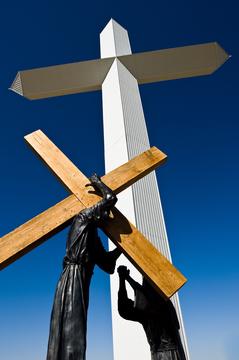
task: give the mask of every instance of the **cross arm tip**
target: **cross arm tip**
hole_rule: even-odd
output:
[[[21,72],[19,70],[16,75],[14,80],[9,88],[9,90],[10,90],[22,96],[24,96],[23,91],[21,76]]]
[[[34,131],[33,132],[26,135],[24,137],[25,140],[31,136],[36,135],[34,134],[39,134],[39,133],[43,134],[42,130],[39,129]]]
[[[221,43],[215,42],[216,51],[216,55],[218,60],[219,67],[225,63],[231,56],[231,55],[227,53],[227,51],[219,44]]]
[[[150,151],[154,154],[156,154],[157,153],[160,157],[163,164],[167,159],[168,155],[167,157],[167,154],[166,154],[155,146],[152,146],[150,149]]]

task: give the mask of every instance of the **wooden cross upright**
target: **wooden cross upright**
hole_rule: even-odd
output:
[[[48,138],[40,129],[25,137],[25,140],[47,165],[72,194],[63,200],[1,238],[0,243],[0,270],[40,244],[53,234],[65,227],[72,218],[83,209],[91,206],[97,203],[101,198],[97,195],[92,193],[86,185],[90,182],[84,175]],[[167,298],[172,296],[186,281],[185,277],[128,221],[120,211],[115,208],[112,211],[113,217],[106,221],[103,225],[102,229],[111,240],[118,246],[119,246],[128,259],[137,267],[139,271],[151,281],[161,292]],[[152,148],[112,171],[102,177],[103,182],[107,185],[117,194],[147,174],[161,164],[166,160],[166,155],[153,146]]]

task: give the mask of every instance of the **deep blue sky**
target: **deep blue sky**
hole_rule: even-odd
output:
[[[239,331],[238,327],[239,267],[238,223],[239,181],[238,156],[238,103],[239,63],[238,38],[239,34],[238,17],[239,5],[234,1],[160,1],[94,1],[87,3],[83,1],[44,0],[40,2],[11,0],[2,4],[0,14],[1,51],[0,86],[1,137],[0,146],[1,175],[0,179],[1,205],[1,236],[66,196],[66,192],[56,179],[23,142],[23,136],[40,128],[88,175],[95,171],[104,174],[101,93],[97,92],[33,101],[29,101],[7,90],[18,70],[98,58],[99,54],[99,33],[112,17],[128,30],[133,52],[138,52],[213,41],[218,41],[232,57],[224,66],[211,76],[158,83],[140,87],[151,142],[168,154],[168,163],[157,171],[168,233],[174,262],[188,278],[188,282],[180,292],[181,301],[192,360],[234,360],[239,357],[238,345]],[[4,270],[0,274],[1,297],[0,302],[0,358],[4,360],[41,360],[45,358],[50,314],[55,285],[61,270],[61,260],[64,253],[66,230]],[[96,269],[91,290],[92,295],[89,316],[89,333],[88,360],[102,359],[112,360],[110,310],[108,291],[108,277]]]

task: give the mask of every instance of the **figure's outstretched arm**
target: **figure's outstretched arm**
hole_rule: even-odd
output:
[[[128,298],[126,287],[126,278],[128,269],[124,266],[119,266],[118,268],[119,280],[118,302],[118,311],[121,317],[122,317],[127,320],[136,321],[140,321],[141,318],[139,312],[135,309],[134,304],[132,300]]]
[[[130,276],[130,270],[125,266],[119,266],[118,268],[118,272],[120,279],[123,278],[121,279],[127,280],[127,281],[131,286],[133,289],[134,290],[141,289],[142,286],[137,282]]]
[[[141,285],[137,282],[129,275],[130,273],[126,266],[119,266],[118,271],[120,279],[120,285],[122,281],[122,290],[124,285],[125,288],[125,281],[126,281],[130,284],[134,291],[134,297],[135,295],[133,306],[134,310],[130,313],[137,317],[137,321],[141,321],[151,314],[151,308],[150,303],[147,297],[144,292],[143,286]]]
[[[122,253],[120,249],[116,247],[114,250],[110,251],[106,251],[103,246],[99,237],[98,240],[96,244],[95,255],[95,261],[98,266],[104,271],[110,274],[113,274],[115,269],[117,259],[121,254]]]
[[[107,185],[102,182],[100,178],[97,174],[93,174],[89,179],[92,186],[97,190],[95,191],[99,191],[103,198],[98,204],[100,204],[106,208],[111,208],[116,204],[117,200],[117,198],[115,194]]]
[[[98,175],[94,174],[89,178],[90,182],[90,183],[85,186],[93,186],[97,193],[98,193],[104,198],[97,203],[91,207],[84,209],[75,217],[78,218],[78,223],[81,223],[94,221],[98,222],[101,220],[106,220],[109,216],[110,211],[116,203],[117,202],[117,198],[115,194],[108,186],[103,183]]]

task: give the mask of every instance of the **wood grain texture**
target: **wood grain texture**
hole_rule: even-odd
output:
[[[0,239],[0,269],[4,267],[26,253],[31,249],[37,246],[58,230],[81,210],[86,207],[94,204],[102,198],[94,194],[89,194],[89,188],[84,186],[90,182],[75,166],[40,130],[26,137],[26,141],[34,147],[36,152],[45,159],[49,167],[53,166],[56,170],[57,163],[57,175],[65,185],[68,184],[67,188],[78,194],[80,187],[84,197],[81,193],[81,199],[84,203],[80,202],[76,197],[72,195],[29,221]],[[164,161],[166,156],[155,148],[151,151],[147,152],[136,158],[142,158],[139,162],[135,159],[128,163],[119,167],[103,177],[103,181],[117,193],[119,192],[148,172],[150,167],[154,168],[155,162],[154,157],[160,161]],[[131,176],[125,175],[130,170]]]
[[[187,280],[167,259],[164,255],[163,255],[146,239],[142,233],[138,231],[136,227],[127,220],[127,219],[118,209],[114,208],[112,212],[113,214],[113,218],[102,224],[102,228],[108,237],[113,241],[115,245],[119,246],[125,255],[135,266],[156,288],[160,290],[161,294],[167,298],[170,297],[184,285]]]
[[[16,229],[2,238],[0,242],[0,267],[3,268],[41,243],[53,234],[68,224],[71,219],[81,210],[87,206],[91,206],[99,201],[100,197],[89,193],[89,189],[84,187],[89,181],[74,165],[40,130],[25,139],[47,164],[68,188],[75,191],[77,195],[72,195],[34,218]],[[182,274],[162,255],[158,251],[117,209],[113,209],[114,218],[103,225],[103,229],[116,245],[120,246],[122,250],[125,254],[147,278],[151,279],[154,285],[159,288],[163,295],[167,297],[171,296],[184,284],[186,280]],[[117,193],[121,191],[155,168],[155,167],[166,159],[166,155],[162,153],[156,148],[152,148],[142,154],[104,176],[102,180]]]
[[[101,198],[94,195],[94,197],[90,197],[90,203],[88,202],[89,196],[89,188],[86,188],[86,184],[89,184],[89,180],[44,133],[40,130],[38,130],[26,136],[25,135],[25,140],[36,153],[45,163],[49,168],[69,191],[73,193],[79,200],[83,202],[85,206],[90,206],[93,201],[97,201]],[[164,163],[167,157],[165,154],[155,147],[153,147],[133,159],[110,172],[101,178],[116,194],[122,191],[135,182],[146,175],[160,165]]]
[[[0,239],[0,269],[2,269],[16,260],[34,248],[63,228],[68,225],[68,222],[80,211],[86,207],[73,195],[71,195],[65,199],[38,215],[1,238]]]

